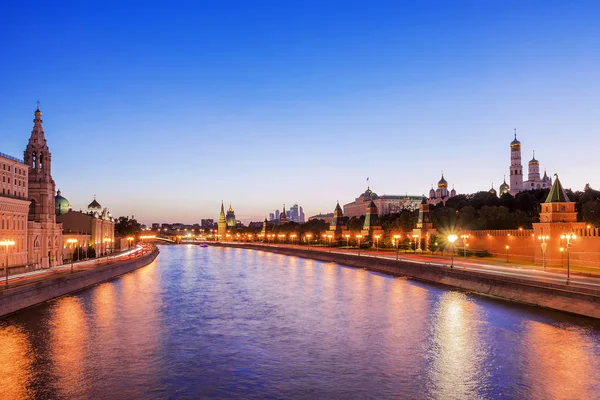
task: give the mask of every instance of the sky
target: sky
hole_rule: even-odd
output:
[[[47,141],[52,153],[52,173],[58,187],[76,210],[83,208],[95,197],[116,216],[133,215],[141,222],[199,222],[201,218],[218,218],[221,201],[234,207],[238,220],[261,220],[276,209],[299,202],[307,215],[333,211],[336,202],[349,203],[369,186],[379,194],[427,194],[432,184],[436,185],[442,173],[458,193],[471,193],[499,186],[508,172],[514,127],[522,144],[524,166],[534,150],[542,171],[559,174],[563,186],[581,191],[586,183],[600,188],[600,22],[599,1],[253,1],[123,1],[2,1],[0,11],[0,152],[21,158],[29,137],[37,99],[41,104]]]

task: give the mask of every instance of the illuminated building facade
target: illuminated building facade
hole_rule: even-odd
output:
[[[359,217],[366,214],[366,211],[369,206],[372,200],[378,209],[379,215],[385,215],[395,213],[399,213],[404,209],[414,210],[418,208],[422,198],[422,196],[413,196],[387,195],[379,196],[368,187],[366,191],[356,198],[354,202],[345,204],[343,207],[343,214],[348,217]]]

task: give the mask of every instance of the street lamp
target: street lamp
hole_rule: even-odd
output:
[[[509,252],[510,246],[508,245],[505,246],[506,252],[506,261],[508,264],[509,260]]]
[[[349,239],[351,236],[350,234],[346,234],[345,237],[347,241],[347,247],[349,247]]]
[[[69,238],[65,241],[71,245],[72,252],[71,263],[71,275],[73,272],[74,254],[75,248],[72,246],[78,242],[78,239],[74,238]]]
[[[378,240],[379,240],[381,236],[379,235],[374,235],[374,236],[376,243],[376,252],[378,249]]]
[[[469,245],[468,243],[468,239],[470,236],[470,234],[464,234],[460,236],[463,241],[464,245],[464,250],[463,248],[464,253],[464,257],[466,260],[467,256],[467,249]]]
[[[565,235],[561,235],[561,239],[562,238],[566,239],[567,262],[567,277],[566,284],[570,284],[570,248],[572,245],[571,240],[575,240],[577,236],[573,233],[568,233]]]
[[[307,241],[307,247],[310,247],[310,241],[312,237],[312,234],[308,233],[304,235],[306,236],[305,237]]]
[[[399,259],[399,239],[402,237],[399,235],[394,235],[393,238],[394,236],[396,247],[396,261],[400,260]]]
[[[128,244],[128,248],[131,248],[132,244],[132,241],[135,239],[132,237],[127,237]]]
[[[107,258],[107,265],[109,261],[109,259],[108,244],[112,242],[113,240],[111,238],[107,237],[106,236],[103,240],[103,241],[105,244],[105,250]]]
[[[547,235],[541,235],[537,237],[539,238],[537,239],[541,241],[541,247],[543,259],[543,266],[544,272],[546,269],[546,255],[547,245],[546,240],[549,240],[550,237]]]
[[[459,237],[455,234],[449,234],[447,238],[448,242],[450,242],[453,247],[455,242],[458,238]],[[452,250],[451,251],[451,266],[449,267],[453,268],[454,254]]]
[[[328,240],[329,244],[329,252],[331,252],[332,243],[333,235],[327,235]]]
[[[358,256],[360,256],[360,240],[362,237],[362,235],[358,234],[354,237],[356,237],[358,244]]]
[[[414,246],[414,254],[416,254],[417,246],[417,239],[421,237],[420,236],[416,234],[413,234],[412,236],[415,243]]]
[[[292,246],[296,245],[295,244],[295,238],[298,236],[295,234],[291,234],[290,237],[292,240]]]
[[[6,257],[5,274],[5,281],[7,286],[8,284],[8,277],[9,271],[8,273],[9,263],[9,246],[13,246],[15,245],[15,241],[11,240],[2,240],[0,243],[1,246],[5,246]]]

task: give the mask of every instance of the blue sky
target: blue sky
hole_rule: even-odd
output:
[[[366,188],[366,177],[378,194],[424,194],[439,180],[441,171],[460,194],[500,185],[509,165],[509,145],[515,127],[522,143],[524,164],[530,159],[532,150],[548,173],[558,173],[565,186],[581,190],[586,183],[599,188],[600,103],[600,4],[596,2],[520,1],[394,1],[390,2],[310,1],[119,2],[52,1],[36,3],[4,2],[0,7],[0,50],[3,60],[0,64],[0,151],[21,157],[31,131],[36,99],[41,101],[47,139],[53,156],[53,175],[58,186],[76,209],[85,207],[94,196],[117,215],[134,215],[143,222],[192,222],[217,217],[221,200],[231,203],[242,221],[259,220],[283,204],[300,203],[308,215],[333,211],[336,200],[347,204]]]

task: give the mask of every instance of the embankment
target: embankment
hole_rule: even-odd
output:
[[[398,261],[391,259],[362,256],[355,254],[316,251],[298,247],[294,248],[288,247],[266,246],[257,244],[231,243],[214,243],[215,246],[234,247],[258,250],[342,264],[353,267],[362,268],[397,276],[404,276],[423,281],[446,285],[490,296],[594,318],[600,318],[600,290],[594,290],[561,284],[538,282],[513,277],[497,276],[471,270],[451,269],[446,266],[432,265],[426,265],[405,260]]]
[[[77,291],[114,278],[150,264],[157,256],[159,252],[156,248],[154,251],[142,257],[131,260],[119,261],[88,270],[77,272],[72,274],[49,278],[29,284],[7,289],[0,292],[0,317],[10,314],[23,309],[46,301],[58,297]]]

